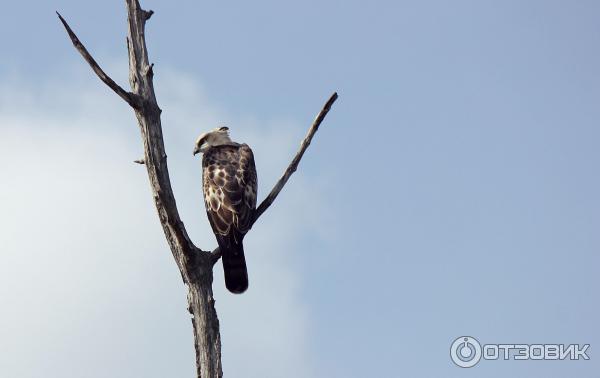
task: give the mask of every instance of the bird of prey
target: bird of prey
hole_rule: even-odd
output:
[[[248,288],[248,281],[247,270],[242,241],[245,235],[252,225],[254,215],[256,207],[257,191],[257,175],[252,151],[248,145],[234,142],[230,139],[228,127],[220,127],[199,136],[195,144],[194,155],[202,152],[203,185],[204,201],[209,221],[218,243],[221,252],[226,286],[229,291],[237,294],[242,293]]]

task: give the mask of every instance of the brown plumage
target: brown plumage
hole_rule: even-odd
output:
[[[243,246],[243,237],[251,227],[256,206],[257,190],[257,175],[252,151],[248,145],[231,142],[225,133],[227,140],[222,144],[217,141],[223,140],[222,136],[210,137],[211,133],[201,136],[198,141],[195,152],[203,152],[203,186],[204,198],[207,215],[221,251],[226,286],[232,293],[242,293],[248,288],[248,278]],[[221,133],[223,129],[217,129],[214,133]]]

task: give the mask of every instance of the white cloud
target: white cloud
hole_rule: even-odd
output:
[[[142,152],[134,117],[123,103],[99,83],[85,75],[81,83],[65,86],[62,79],[33,84],[17,78],[0,86],[0,169],[4,178],[0,191],[0,298],[1,302],[0,375],[20,377],[143,377],[194,376],[194,362],[191,325],[186,309],[186,294],[153,210],[145,169],[132,163]],[[319,188],[296,176],[276,204],[248,236],[246,245],[251,286],[246,294],[234,297],[223,289],[221,267],[217,266],[215,277],[215,297],[222,328],[224,373],[228,376],[263,377],[308,377],[314,374],[309,346],[310,312],[299,290],[302,280],[289,255],[302,250],[295,242],[318,226],[305,220],[307,204],[313,216],[319,211]],[[182,217],[192,237],[204,248],[214,248],[215,242],[204,215],[200,184],[200,163],[190,156],[196,134],[227,120],[234,136],[252,145],[257,158],[263,197],[287,164],[305,130],[289,121],[270,120],[264,127],[259,120],[237,119],[210,103],[193,78],[172,71],[162,74],[158,87],[173,185]]]

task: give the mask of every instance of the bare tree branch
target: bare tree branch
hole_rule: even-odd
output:
[[[135,108],[139,107],[139,101],[133,93],[126,91],[121,87],[103,71],[95,60],[80,41],[79,39],[59,12],[56,12],[60,20],[64,26],[74,46],[80,53],[100,79],[131,106]]]
[[[212,265],[216,264],[222,256],[222,252],[221,252],[219,247],[217,247],[212,251],[211,256],[211,261]]]
[[[337,92],[334,92],[325,104],[314,120],[305,137],[301,143],[299,150],[283,174],[269,194],[256,209],[252,223],[252,226],[264,212],[269,208],[285,185],[292,174],[296,171],[300,161],[311,142],[313,137],[333,104],[337,100],[338,96]],[[211,258],[213,265],[217,262],[221,256],[221,252],[219,248],[216,248],[211,254]]]
[[[310,144],[313,137],[323,120],[338,97],[338,93],[334,92],[325,104],[315,119],[302,143],[299,150],[282,176],[269,194],[258,207],[255,212],[253,223],[254,224],[262,214],[266,211],[276,198],[290,177],[297,169],[299,163],[304,153]]]

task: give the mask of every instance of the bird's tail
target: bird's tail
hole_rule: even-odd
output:
[[[240,241],[239,243],[231,243],[230,248],[222,248],[222,259],[226,286],[229,291],[236,294],[242,294],[248,287],[248,279],[247,270],[243,247],[243,245]]]

